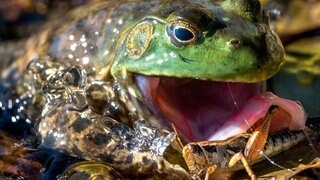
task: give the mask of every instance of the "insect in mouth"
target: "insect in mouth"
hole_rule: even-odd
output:
[[[188,144],[183,147],[183,156],[191,174],[196,179],[203,177],[206,179],[210,179],[210,177],[216,173],[227,171],[235,171],[244,168],[252,180],[257,178],[250,166],[255,163],[262,161],[266,157],[275,155],[295,145],[305,138],[303,131],[295,131],[283,130],[269,136],[269,129],[272,117],[284,110],[275,106],[270,109],[266,117],[257,122],[254,126],[252,132],[244,133],[226,140],[211,141],[193,142]]]

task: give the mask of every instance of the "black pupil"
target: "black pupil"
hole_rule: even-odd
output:
[[[194,38],[194,37],[193,33],[189,30],[185,28],[176,28],[174,32],[177,39],[181,40],[182,41],[188,41]]]

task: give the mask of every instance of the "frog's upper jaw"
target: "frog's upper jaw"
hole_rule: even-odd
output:
[[[269,92],[262,92],[262,83],[229,83],[197,80],[193,79],[185,79],[162,77],[153,77],[134,75],[136,82],[143,95],[144,100],[150,109],[160,118],[174,124],[178,131],[180,136],[186,141],[223,140],[245,132],[253,126],[258,121],[266,116],[270,108],[274,106],[282,108],[288,115],[279,114],[272,119],[270,131],[277,131],[286,128],[293,130],[298,130],[303,129],[306,120],[306,116],[302,108],[298,103],[280,98]]]
[[[284,52],[282,45],[277,36],[272,31],[268,23],[266,14],[260,12],[259,0],[225,0],[212,2],[205,1],[193,1],[198,4],[188,4],[192,1],[177,1],[177,4],[184,3],[180,8],[170,9],[168,16],[155,17],[150,16],[137,23],[133,28],[122,34],[123,41],[119,42],[120,47],[111,69],[111,74],[120,81],[129,78],[128,74],[133,75],[140,90],[143,99],[151,110],[159,117],[174,124],[185,139],[191,141],[214,139],[223,139],[245,131],[258,120],[264,117],[271,106],[276,105],[284,109],[291,115],[286,124],[275,123],[271,129],[276,129],[287,127],[294,129],[303,128],[305,119],[304,112],[298,104],[291,101],[287,101],[270,94],[261,94],[259,82],[263,81],[272,76],[278,71],[283,62]]]

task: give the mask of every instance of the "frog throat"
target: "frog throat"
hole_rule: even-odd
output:
[[[212,140],[223,140],[248,131],[254,124],[266,116],[271,107],[277,106],[283,109],[285,113],[277,115],[272,119],[270,131],[276,131],[288,128],[292,130],[299,130],[303,129],[306,120],[306,116],[302,108],[298,103],[288,100],[280,98],[269,92],[262,92],[262,82],[256,83],[236,83],[208,81],[184,78],[160,77],[154,77],[139,75],[135,75],[135,79],[140,91],[147,106],[158,118],[167,123],[163,124],[165,127],[172,123],[177,129],[179,134],[186,142]]]

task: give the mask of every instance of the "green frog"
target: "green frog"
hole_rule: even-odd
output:
[[[105,1],[74,10],[62,19],[49,23],[34,37],[27,41],[21,50],[10,57],[2,60],[9,68],[1,68],[1,76],[4,82],[17,82],[6,89],[12,89],[17,100],[10,103],[21,104],[20,113],[27,116],[26,120],[35,126],[41,139],[41,146],[50,147],[87,160],[102,161],[109,164],[127,177],[141,177],[153,175],[159,177],[189,179],[189,175],[184,164],[173,156],[181,156],[175,142],[181,138],[183,143],[203,141],[222,141],[251,130],[257,122],[265,117],[271,107],[277,106],[286,115],[279,115],[271,118],[270,132],[275,132],[283,129],[300,130],[305,127],[306,115],[302,107],[298,103],[278,97],[266,90],[264,81],[274,75],[284,63],[284,50],[278,36],[270,29],[268,13],[262,9],[258,0],[240,0],[206,1],[202,0],[130,1]],[[177,151],[168,155],[165,151],[170,148]],[[5,52],[11,46],[7,46],[0,54]],[[18,116],[14,116],[13,121],[19,120]],[[1,103],[6,107],[11,104]]]

